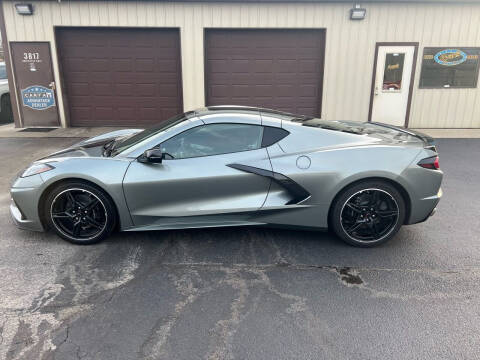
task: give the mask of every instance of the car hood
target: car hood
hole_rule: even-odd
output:
[[[113,131],[81,141],[67,148],[49,155],[41,160],[64,158],[73,157],[102,157],[103,155],[104,145],[113,140],[117,140],[138,133],[144,129],[123,129],[121,130]]]

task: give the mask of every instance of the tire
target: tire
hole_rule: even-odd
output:
[[[9,94],[6,94],[1,97],[0,102],[0,111],[1,109],[0,116],[0,123],[4,124],[13,122],[13,115],[11,103]]]
[[[82,182],[75,181],[60,184],[51,190],[47,196],[44,205],[44,213],[48,228],[52,229],[60,237],[72,243],[84,245],[97,243],[108,237],[112,232],[115,227],[117,220],[117,213],[114,203],[106,193],[97,187]]]
[[[348,244],[359,247],[371,247],[379,245],[388,241],[394,237],[404,222],[406,213],[405,201],[399,191],[392,185],[383,181],[364,181],[348,187],[339,194],[334,201],[330,215],[330,223],[335,234]]]

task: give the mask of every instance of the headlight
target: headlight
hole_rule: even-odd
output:
[[[42,173],[54,169],[54,167],[48,164],[44,163],[34,163],[29,167],[22,173],[21,177],[26,177]]]

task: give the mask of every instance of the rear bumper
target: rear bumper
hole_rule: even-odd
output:
[[[433,196],[421,199],[412,204],[411,215],[410,213],[410,218],[407,224],[413,224],[420,223],[426,221],[429,217],[434,215],[437,209],[437,206],[443,194],[441,187],[437,194]]]

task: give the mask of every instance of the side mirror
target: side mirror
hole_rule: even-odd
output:
[[[139,162],[146,163],[161,163],[164,158],[162,151],[158,148],[153,148],[155,149],[150,149],[145,151],[138,159]]]

